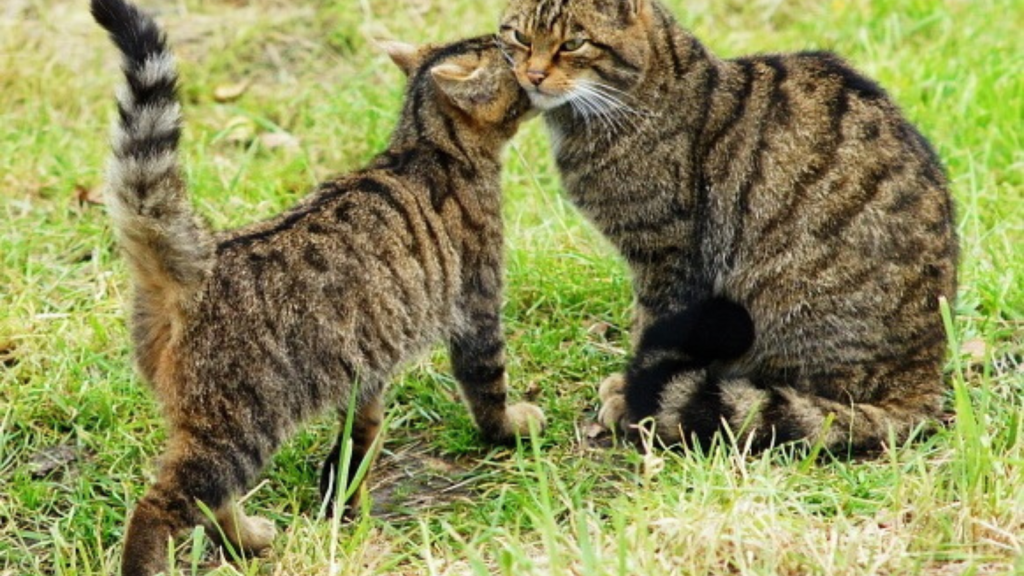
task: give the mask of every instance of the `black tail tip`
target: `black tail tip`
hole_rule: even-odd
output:
[[[124,0],[91,0],[90,8],[92,16],[99,25],[109,32],[111,38],[130,63],[142,64],[148,56],[166,51],[166,44],[160,29],[152,19],[135,5]]]
[[[720,360],[729,360],[737,358],[747,352],[755,341],[755,328],[753,320],[748,310],[740,304],[722,297],[708,299],[702,306],[691,335],[690,347],[702,351],[704,356],[712,356]]]
[[[755,341],[755,326],[749,311],[742,305],[723,297],[713,297],[693,305],[685,311],[660,318],[647,329],[642,336],[639,349],[680,350],[700,362],[735,359],[747,352]]]
[[[91,13],[95,21],[105,29],[112,33],[124,27],[125,24],[137,18],[138,11],[137,8],[123,0],[91,0],[90,7]]]

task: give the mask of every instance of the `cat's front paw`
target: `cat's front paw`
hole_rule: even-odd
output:
[[[536,405],[526,402],[521,402],[516,404],[511,405],[506,408],[506,414],[508,421],[508,430],[510,436],[529,436],[530,432],[531,426],[538,432],[542,431],[546,425],[546,418],[542,410]]]
[[[628,425],[627,418],[627,407],[625,397],[625,376],[620,373],[615,373],[605,379],[599,387],[599,397],[602,404],[598,414],[598,420],[602,425],[611,430],[626,430]]]
[[[236,548],[250,554],[257,555],[271,547],[276,534],[276,528],[273,522],[265,518],[246,515],[237,504],[232,504],[224,508],[218,516],[218,522],[223,535]],[[217,539],[221,539],[218,534]]]

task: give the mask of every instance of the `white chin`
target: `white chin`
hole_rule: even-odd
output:
[[[535,90],[527,93],[534,107],[543,111],[548,111],[559,107],[568,102],[569,98],[567,95],[552,95],[544,94]]]

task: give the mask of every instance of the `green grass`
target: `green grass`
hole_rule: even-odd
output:
[[[779,450],[756,456],[720,446],[706,453],[657,453],[645,458],[628,449],[593,447],[590,437],[599,379],[623,365],[628,346],[629,282],[621,262],[561,197],[542,126],[529,124],[507,154],[508,292],[505,310],[513,388],[544,406],[551,425],[544,435],[515,449],[491,449],[478,441],[440,351],[412,366],[391,390],[385,453],[371,477],[372,512],[351,526],[317,520],[316,470],[334,437],[332,418],[319,419],[284,447],[245,506],[274,520],[281,531],[271,555],[216,568],[219,574],[946,574],[1024,573],[1024,135],[1024,4],[1019,0],[671,1],[679,18],[720,55],[826,47],[838,50],[882,83],[939,149],[954,184],[963,249],[960,299],[950,314],[949,404],[957,419],[937,434],[862,462],[814,461]],[[145,487],[164,436],[157,408],[132,371],[125,324],[126,276],[103,208],[76,200],[101,185],[118,58],[78,0],[9,0],[0,13],[0,574],[108,575],[116,569],[126,513]],[[328,174],[354,169],[385,144],[401,98],[401,77],[367,39],[378,35],[422,42],[486,32],[495,26],[500,7],[465,0],[336,2],[155,0],[180,59],[188,125],[184,149],[196,206],[218,228],[275,214]],[[215,552],[184,540],[177,564],[182,573],[202,573],[220,564]],[[216,103],[214,89],[243,81],[252,83],[237,102]],[[282,131],[297,139],[298,147],[267,148],[257,136]]]

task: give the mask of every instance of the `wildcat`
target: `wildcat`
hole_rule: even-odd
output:
[[[181,131],[176,69],[162,33],[152,19],[124,0],[92,0],[92,13],[123,54],[127,86],[120,93],[108,187],[110,210],[131,272],[134,294],[131,328],[138,370],[155,391],[170,429],[157,480],[135,508],[128,525],[121,570],[126,576],[151,575],[166,569],[168,539],[196,525],[208,523],[196,502],[211,509],[228,539],[244,550],[257,551],[270,545],[274,530],[270,521],[245,516],[233,499],[253,481],[277,448],[301,422],[332,406],[344,413],[353,401],[353,474],[380,431],[384,385],[400,364],[441,338],[449,344],[454,372],[476,423],[487,440],[505,442],[545,423],[541,409],[526,403],[508,405],[500,314],[502,287],[502,224],[500,218],[500,152],[530,108],[491,35],[420,50],[397,42],[385,45],[391,57],[409,75],[405,103],[388,148],[361,171],[324,182],[297,206],[267,221],[220,233],[211,232],[193,215],[176,153]],[[342,434],[324,465],[322,490],[332,486],[342,442]]]
[[[570,199],[617,248],[632,271],[635,301],[634,354],[624,374],[611,375],[600,386],[602,423],[627,430],[653,416],[655,434],[663,441],[708,444],[726,425],[757,449],[788,441],[819,441],[831,451],[876,449],[893,437],[901,440],[940,412],[944,389],[941,374],[946,342],[938,302],[955,299],[958,250],[952,203],[943,168],[930,146],[880,87],[828,51],[717,58],[679,24],[658,0],[511,0],[501,20],[500,37],[519,81],[546,120],[564,187]]]

